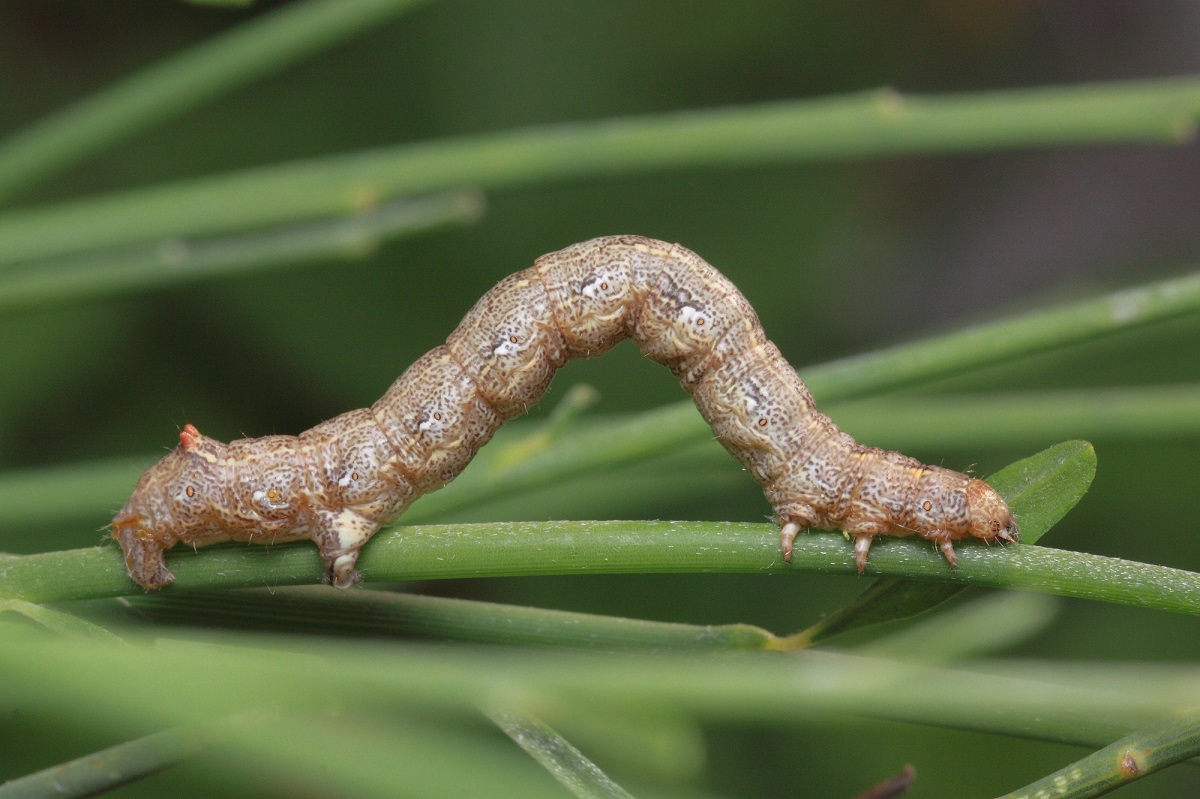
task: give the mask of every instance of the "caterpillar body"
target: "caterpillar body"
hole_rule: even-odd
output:
[[[361,578],[355,569],[360,549],[381,526],[399,517],[417,498],[452,481],[502,424],[536,404],[565,361],[599,355],[631,337],[647,357],[670,368],[693,398],[718,439],[760,482],[779,522],[783,559],[790,560],[794,537],[804,528],[840,529],[854,539],[855,559],[861,573],[874,536],[918,534],[935,542],[951,565],[957,565],[952,541],[971,536],[987,541],[1016,542],[1019,530],[1004,500],[986,482],[898,454],[860,445],[817,409],[808,388],[766,336],[750,303],[724,275],[684,247],[637,236],[596,238],[541,257],[529,268],[505,278],[478,301],[444,343],[419,358],[371,408],[350,411],[293,437],[279,435],[221,443],[185,425],[177,447],[142,475],[130,499],[112,521],[112,534],[122,546],[130,577],[149,590],[172,582],[162,552],[180,542],[199,545],[228,540],[270,542],[311,538],[318,546],[331,584],[348,588]]]

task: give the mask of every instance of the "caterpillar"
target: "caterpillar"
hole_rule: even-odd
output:
[[[692,397],[717,438],[760,483],[779,523],[782,556],[790,562],[794,538],[803,528],[839,529],[853,539],[858,572],[864,571],[871,542],[877,535],[919,535],[934,542],[952,567],[958,565],[952,541],[966,538],[1015,543],[1020,532],[1005,501],[986,482],[892,452],[861,445],[818,410],[805,384],[766,335],[752,306],[727,278],[683,246],[637,236],[596,238],[538,258],[532,267],[506,277],[479,300],[444,343],[417,359],[371,407],[342,414],[296,436],[276,435],[222,443],[185,424],[177,447],[145,472],[111,526],[132,579],[148,590],[173,582],[162,553],[179,542],[200,545],[229,540],[270,543],[310,538],[318,546],[329,583],[345,589],[362,579],[356,567],[360,549],[381,526],[399,517],[417,498],[452,481],[502,424],[539,402],[557,369],[569,360],[600,355],[630,337],[648,358],[668,367]]]

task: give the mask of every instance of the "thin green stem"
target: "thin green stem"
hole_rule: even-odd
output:
[[[24,189],[134,133],[178,115],[236,87],[280,69],[422,4],[425,0],[312,0],[287,5],[272,13],[248,21],[230,31],[165,60],[93,94],[0,141],[0,201],[13,197]]]
[[[1144,141],[1177,144],[1191,139],[1200,109],[1200,79],[1187,78],[929,97],[904,97],[890,91],[754,106],[551,126],[413,144],[268,167],[108,195],[0,217],[0,264],[135,241],[173,236],[209,235],[339,214],[362,205],[363,199],[419,194],[468,185],[491,189],[580,176],[650,171],[683,166],[836,160],[918,152],[955,152],[1072,144]]]
[[[0,312],[32,305],[51,305],[88,297],[181,284],[216,276],[284,267],[338,257],[361,257],[374,251],[383,241],[477,220],[483,211],[482,195],[473,191],[458,191],[421,198],[395,201],[354,214],[274,229],[196,240],[176,239],[122,247],[114,251],[48,259],[0,273]]]
[[[423,797],[439,796],[470,797],[491,796],[536,799],[562,799],[562,790],[508,741],[437,723],[441,720],[425,715],[357,709],[351,714],[332,711],[326,697],[340,695],[342,685],[336,680],[320,688],[304,680],[318,702],[290,701],[285,704],[271,703],[266,706],[282,708],[269,725],[230,725],[222,738],[224,759],[234,759],[239,773],[258,775],[263,784],[258,795],[278,792],[280,785],[303,785],[297,793],[321,795]],[[252,708],[263,705],[257,698],[246,703]],[[477,719],[478,708],[470,709]]]
[[[316,585],[275,588],[271,590],[161,592],[129,599],[138,613],[155,622],[281,631],[304,631],[309,634],[372,636],[419,636],[510,645],[547,645],[602,649],[682,649],[749,650],[774,648],[775,636],[753,625],[696,625],[651,621],[459,599],[371,590],[336,592]]]
[[[57,634],[93,638],[109,641],[120,639],[105,628],[77,616],[42,605],[18,599],[0,599],[0,617],[7,612],[20,615]]]
[[[848,399],[923,382],[935,377],[942,377],[1120,333],[1165,320],[1200,312],[1200,271],[1045,309],[1026,312],[945,335],[854,356],[804,370],[805,380],[819,400]]]
[[[150,776],[199,752],[206,744],[205,735],[181,729],[171,729],[133,740],[0,784],[0,799],[30,799],[46,797],[90,797]]]
[[[418,637],[519,646],[552,646],[610,651],[618,649],[652,651],[704,650],[717,651],[794,649],[788,637],[777,636],[761,628],[747,624],[703,625],[662,622],[380,590],[331,591],[321,585],[226,591],[157,592],[128,598],[125,605],[137,619],[166,625],[366,638]],[[1029,593],[1003,592],[953,609],[854,651],[858,653],[914,660],[947,662],[1000,649],[1042,630],[1053,617],[1057,602],[1050,597]]]
[[[1108,793],[1124,785],[1179,762],[1200,755],[1200,712],[1193,710],[1139,730],[1060,770],[1006,795],[1000,799],[1038,799],[1043,796],[1058,799],[1088,799]]]
[[[558,732],[534,716],[509,708],[491,708],[485,711],[487,716],[527,753],[579,799],[633,799],[632,795],[627,792]]]

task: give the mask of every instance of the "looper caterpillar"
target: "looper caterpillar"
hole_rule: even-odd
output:
[[[668,367],[688,391],[719,440],[760,482],[781,526],[781,553],[790,561],[793,540],[802,528],[838,529],[855,538],[855,559],[861,573],[874,536],[918,534],[935,542],[951,565],[957,565],[952,541],[972,536],[987,541],[1016,542],[1019,530],[1006,503],[986,482],[898,454],[860,445],[817,410],[808,388],[769,340],[748,300],[718,271],[684,247],[637,236],[597,238],[539,258],[532,267],[505,278],[477,302],[445,342],[418,359],[374,405],[333,418],[297,436],[278,435],[220,443],[186,424],[177,447],[145,473],[112,525],[131,577],[148,590],[171,583],[162,552],[180,542],[199,545],[228,540],[268,542],[311,539],[318,545],[330,583],[348,588],[361,578],[355,567],[361,546],[383,525],[399,517],[415,499],[452,481],[505,421],[521,414],[541,398],[556,370],[568,360],[599,355],[631,337],[647,357]]]

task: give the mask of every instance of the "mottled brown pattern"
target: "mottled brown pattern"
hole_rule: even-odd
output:
[[[818,410],[805,385],[764,333],[754,310],[727,278],[686,248],[636,236],[615,236],[588,241],[539,258],[532,267],[507,277],[481,298],[443,344],[418,359],[371,408],[348,412],[296,436],[271,436],[222,444],[186,425],[177,448],[143,474],[133,494],[113,521],[113,536],[121,543],[131,577],[149,590],[172,581],[162,553],[179,542],[198,545],[228,540],[269,542],[311,538],[318,545],[331,583],[346,588],[361,579],[355,568],[360,548],[381,526],[399,517],[415,499],[452,481],[504,422],[538,402],[559,366],[571,359],[599,355],[630,337],[649,358],[668,367],[691,395],[719,440],[760,482],[781,526],[781,549],[789,561],[794,537],[802,528],[838,529],[855,538],[856,562],[862,572],[874,536],[919,534],[937,543],[951,565],[957,563],[951,541],[971,536],[985,540],[1016,541],[1018,529],[1004,501],[982,480],[858,444]]]

